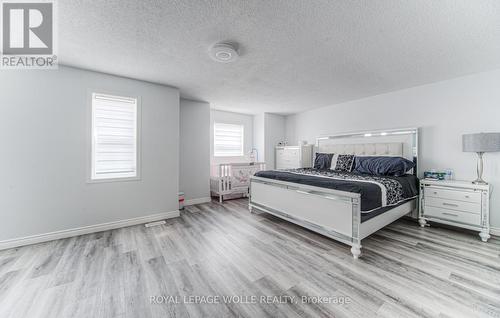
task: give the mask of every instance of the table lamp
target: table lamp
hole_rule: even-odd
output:
[[[496,152],[500,151],[500,133],[477,133],[473,134],[466,134],[462,136],[463,148],[463,152],[476,152],[478,155],[477,170],[478,178],[472,183],[477,184],[488,184],[482,179],[483,169],[483,154],[486,152]]]

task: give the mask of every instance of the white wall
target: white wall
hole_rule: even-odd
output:
[[[254,115],[254,147],[258,150],[259,156],[259,161],[264,161],[266,164],[266,169],[275,169],[275,148],[278,143],[285,140],[285,136],[286,132],[285,127],[286,119],[284,116],[268,113],[263,113]]]
[[[195,200],[198,202],[206,199],[210,199],[210,187],[209,183],[210,173],[210,104],[206,103],[180,99],[180,176],[179,187],[181,191],[184,191],[187,202]]]
[[[179,158],[179,92],[174,88],[87,71],[60,66],[59,70],[45,71],[0,71],[0,135],[2,147],[0,158],[0,241],[56,231],[122,220],[177,210]],[[141,97],[142,105],[142,180],[136,181],[88,184],[87,179],[90,135],[88,131],[89,119],[89,89]]]
[[[260,162],[264,162],[266,157],[265,144],[265,113],[260,113],[262,114],[254,115],[253,124],[254,122],[253,129],[253,141],[254,147],[258,153],[258,158],[255,158]]]
[[[210,138],[210,146],[211,162],[214,163],[242,162],[248,161],[248,153],[252,150],[253,146],[253,116],[249,115],[231,112],[221,111],[215,110],[211,110]],[[244,125],[244,156],[240,157],[213,157],[213,128],[215,122],[222,123]]]
[[[265,113],[265,160],[267,169],[275,169],[275,148],[278,143],[285,140],[285,136],[286,132],[285,127],[285,117],[280,115]]]
[[[498,70],[393,92],[364,99],[316,109],[287,117],[286,127],[288,140],[293,144],[302,139],[314,143],[316,136],[351,131],[417,126],[421,127],[420,144],[420,157],[421,171],[433,168],[453,168],[457,179],[474,180],[475,176],[476,154],[462,152],[461,137],[463,133],[486,132],[500,132],[500,70]],[[485,179],[493,185],[491,220],[492,227],[500,228],[500,153],[485,154]]]

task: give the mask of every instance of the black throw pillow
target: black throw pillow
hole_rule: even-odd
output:
[[[330,169],[332,157],[333,157],[333,154],[327,153],[316,153],[314,164],[314,168],[323,170]]]
[[[355,166],[354,171],[361,173],[365,173],[374,175],[391,176],[401,176],[405,174],[410,170],[415,167],[415,163],[411,161],[401,157],[394,157],[372,156],[362,157],[364,156],[356,156],[355,161]]]

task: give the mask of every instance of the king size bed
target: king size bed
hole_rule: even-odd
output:
[[[361,253],[361,240],[405,215],[410,215],[416,217],[418,200],[418,128],[410,128],[368,132],[351,133],[317,138],[314,168],[261,171],[251,178],[249,207],[250,211],[257,209],[274,215],[351,246],[351,251],[354,258],[358,258]]]

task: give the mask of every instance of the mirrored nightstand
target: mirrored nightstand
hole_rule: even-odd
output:
[[[490,237],[489,212],[490,185],[480,185],[465,181],[440,181],[423,179],[420,183],[419,225],[423,227],[430,221],[446,224],[478,231],[482,241],[486,242]]]

